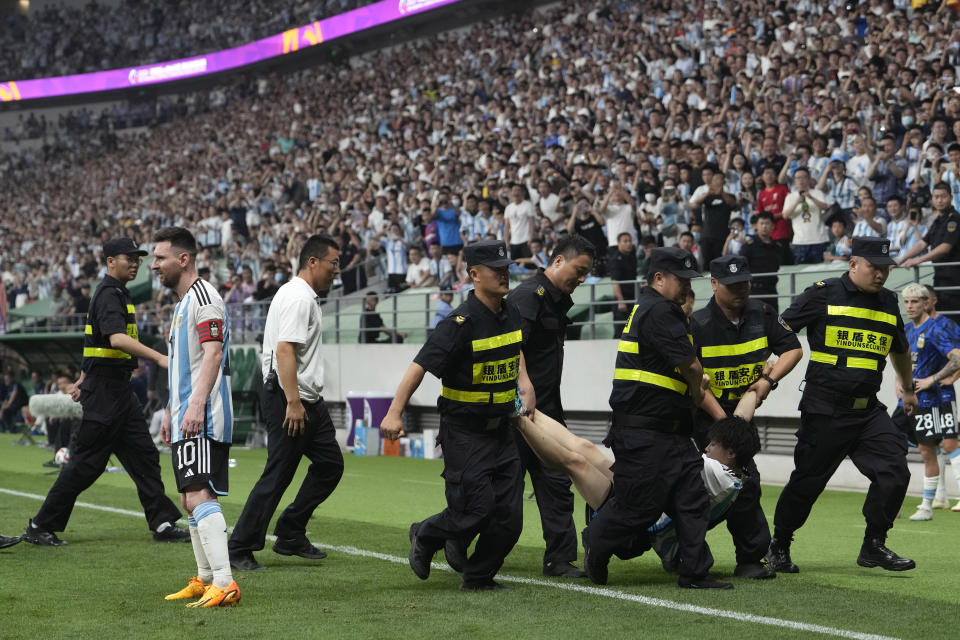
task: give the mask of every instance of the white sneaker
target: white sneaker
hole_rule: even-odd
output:
[[[908,519],[911,521],[927,521],[932,520],[932,508],[924,506],[920,505],[922,506],[918,506],[917,511]]]
[[[957,503],[951,510],[951,511],[956,512],[960,512],[960,501],[959,499]]]
[[[942,509],[946,510],[950,508],[949,500],[945,496],[940,496],[934,498],[932,502],[932,509]]]

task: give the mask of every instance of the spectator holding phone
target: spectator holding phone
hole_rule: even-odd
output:
[[[794,175],[795,189],[787,196],[783,209],[784,217],[791,220],[794,234],[792,248],[796,264],[815,264],[823,262],[823,257],[828,241],[827,229],[823,221],[824,212],[828,208],[826,195],[812,186],[809,170],[804,166],[796,168]]]

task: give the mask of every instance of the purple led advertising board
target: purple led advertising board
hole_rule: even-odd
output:
[[[122,89],[177,80],[230,70],[287,54],[350,34],[381,25],[462,0],[384,0],[379,2],[237,47],[209,54],[129,68],[58,77],[19,81],[15,80],[0,82],[0,102],[7,102]]]

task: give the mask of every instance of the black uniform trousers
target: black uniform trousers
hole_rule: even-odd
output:
[[[709,515],[709,500],[702,478],[703,460],[689,436],[633,427],[613,427],[607,440],[615,455],[613,467],[615,493],[600,510],[585,531],[585,545],[596,558],[606,559],[615,554],[624,557],[636,555],[636,536],[650,527],[666,512],[674,521],[680,546],[681,576],[705,577],[714,560],[705,539]]]
[[[467,543],[477,536],[476,544],[464,567],[463,579],[465,583],[486,581],[493,578],[519,538],[523,525],[522,507],[523,475],[514,437],[505,419],[502,426],[487,430],[479,426],[456,424],[442,416],[438,439],[443,449],[445,489],[447,508],[421,522],[418,534],[418,541],[433,551],[442,548],[448,539]]]
[[[149,433],[142,407],[124,377],[106,377],[88,373],[81,385],[81,402],[84,412],[83,419],[74,439],[70,460],[62,469],[33,522],[41,530],[59,532],[65,529],[78,495],[91,486],[105,470],[111,453],[116,456],[134,483],[150,529],[154,530],[163,523],[177,521],[181,516],[180,511],[164,493],[158,450]]]
[[[518,430],[512,429],[519,454],[522,468],[521,474],[525,471],[530,475],[540,515],[543,537],[546,544],[544,563],[574,562],[577,558],[578,550],[575,525],[573,520],[574,496],[570,489],[572,484],[568,474],[546,467],[533,451]],[[541,404],[538,396],[537,409],[546,415],[565,424],[562,419],[562,411],[555,403]]]
[[[881,403],[874,401],[872,407],[861,410],[843,410],[832,416],[801,411],[801,426],[796,435],[798,440],[794,453],[795,467],[779,498],[774,517],[775,535],[790,535],[804,524],[814,503],[844,458],[848,455],[859,471],[871,481],[863,507],[863,514],[867,523],[866,536],[885,538],[887,531],[891,528],[904,499],[910,476],[906,461],[907,445],[905,436],[894,424]]]
[[[283,428],[287,402],[283,390],[279,388],[272,392],[265,388],[260,393],[267,429],[267,458],[264,470],[248,497],[229,541],[229,548],[232,553],[257,551],[263,549],[268,526],[281,498],[293,479],[304,455],[311,463],[294,501],[280,514],[273,533],[280,539],[305,541],[307,524],[315,509],[331,495],[342,477],[344,462],[332,420],[322,399],[312,403],[303,402],[306,414],[303,433],[293,438]]]
[[[768,522],[760,502],[762,493],[760,474],[755,462],[752,458],[748,463],[741,468],[741,488],[737,497],[724,516],[727,528],[731,535],[735,546],[737,564],[750,564],[760,562],[768,552],[771,537]],[[698,421],[695,441],[699,450],[703,451],[708,443],[707,438],[707,430],[713,422],[712,418],[703,412],[698,412]],[[728,414],[732,414],[732,410],[724,407]]]

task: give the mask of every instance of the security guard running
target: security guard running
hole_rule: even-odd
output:
[[[710,506],[702,477],[703,461],[691,438],[694,428],[693,409],[700,406],[704,397],[704,378],[681,305],[685,301],[692,277],[699,277],[694,257],[682,248],[657,248],[651,253],[647,277],[648,287],[643,290],[631,313],[619,343],[610,404],[613,411],[613,425],[605,442],[615,453],[613,488],[615,493],[583,532],[587,576],[596,584],[607,584],[609,558],[614,554],[627,557],[636,534],[652,526],[665,511],[675,522],[680,548],[679,587],[732,589],[732,584],[716,581],[707,574],[714,561],[705,540]]]
[[[802,359],[802,348],[796,336],[778,323],[776,310],[765,302],[750,298],[752,276],[746,258],[737,254],[715,258],[710,264],[711,282],[714,294],[706,306],[693,314],[691,326],[701,365],[710,381],[710,391],[697,415],[697,427],[694,438],[701,451],[708,445],[707,431],[715,421],[731,416],[739,401],[747,390],[755,390],[761,402]],[[726,523],[735,544],[737,561],[734,575],[752,579],[774,578],[776,573],[761,563],[770,545],[770,530],[760,502],[761,493],[759,472],[753,459],[742,465],[742,486],[738,497],[726,515]],[[779,358],[765,374],[764,369],[771,353]]]
[[[99,285],[90,302],[84,339],[82,373],[70,395],[83,406],[83,416],[69,463],[63,468],[36,516],[30,522],[22,539],[42,547],[66,545],[54,534],[65,529],[77,497],[104,472],[110,455],[115,454],[137,487],[138,495],[156,542],[190,542],[189,532],[174,525],[182,515],[164,491],[159,463],[159,453],[149,433],[142,408],[129,384],[131,373],[137,366],[137,358],[149,359],[166,369],[168,357],[139,343],[134,308],[125,284],[135,279],[142,257],[148,253],[139,249],[131,239],[122,237],[107,241],[102,248],[108,274]]]
[[[816,499],[845,456],[849,456],[860,472],[872,481],[863,508],[867,525],[857,564],[866,567],[881,567],[895,572],[915,568],[914,560],[898,556],[884,545],[886,536],[903,502],[909,480],[906,440],[877,398],[888,353],[903,390],[903,406],[909,416],[917,409],[909,349],[896,295],[883,287],[894,261],[889,256],[889,239],[854,237],[848,274],[814,284],[798,297],[779,319],[785,327],[794,331],[806,328],[811,350],[800,407],[801,419],[794,456],[796,467],[778,499],[774,520],[774,534],[766,560],[776,572],[797,573],[799,569],[791,560],[790,549],[793,533],[804,524]]]
[[[392,441],[404,435],[402,411],[422,381],[426,370],[441,379],[439,444],[443,447],[447,509],[410,526],[409,564],[420,579],[428,578],[432,557],[449,539],[467,544],[479,534],[473,555],[464,561],[462,590],[508,590],[493,579],[521,534],[523,477],[516,445],[509,423],[516,410],[518,392],[525,404],[527,414],[534,413],[535,397],[521,350],[521,319],[517,307],[503,299],[509,291],[509,259],[503,242],[487,240],[463,248],[474,289],[463,304],[440,322],[404,374],[380,431]]]

